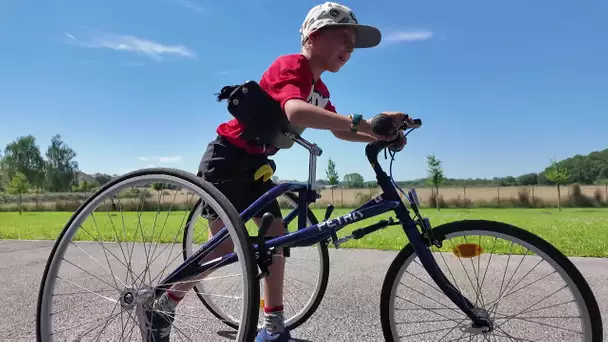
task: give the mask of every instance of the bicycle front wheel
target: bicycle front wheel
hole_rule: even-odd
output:
[[[386,341],[410,340],[449,341],[465,340],[470,341],[575,341],[601,342],[603,338],[601,315],[595,298],[585,279],[569,259],[545,240],[525,230],[504,223],[481,220],[466,220],[444,224],[433,229],[435,236],[445,238],[442,248],[432,247],[431,251],[440,269],[455,287],[493,321],[494,329],[486,333],[473,328],[470,320],[436,285],[418,259],[411,244],[402,249],[389,267],[381,292],[381,322]]]
[[[73,215],[60,234],[50,254],[40,285],[37,309],[37,337],[39,341],[96,339],[116,341],[131,340],[137,341],[154,339],[160,330],[155,327],[156,315],[162,319],[172,315],[173,321],[169,331],[164,329],[162,335],[169,333],[174,339],[214,341],[226,339],[218,333],[225,327],[198,305],[198,300],[190,290],[194,285],[190,279],[176,280],[174,290],[186,294],[177,307],[170,309],[158,305],[156,287],[181,264],[183,227],[193,204],[201,202],[215,211],[227,229],[226,243],[237,255],[236,268],[240,272],[241,291],[236,294],[239,324],[235,336],[237,341],[250,341],[254,339],[258,318],[259,284],[256,278],[257,266],[244,224],[230,202],[211,184],[187,172],[171,169],[155,168],[135,171],[112,180],[86,201]],[[185,284],[189,289],[180,290]]]

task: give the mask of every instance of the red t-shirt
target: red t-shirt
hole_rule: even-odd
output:
[[[262,88],[274,99],[279,102],[283,110],[286,102],[291,99],[299,99],[303,100],[330,111],[337,112],[329,99],[329,91],[321,79],[315,82],[307,59],[301,54],[291,54],[278,57],[263,74],[259,83]],[[219,135],[224,137],[235,146],[245,149],[248,153],[255,154],[264,153],[263,147],[250,145],[244,140],[240,136],[243,130],[242,126],[235,118],[219,125],[216,130]]]

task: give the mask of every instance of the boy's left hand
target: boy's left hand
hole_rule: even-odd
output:
[[[404,133],[403,131],[399,131],[397,135],[398,135],[399,139],[398,141],[388,146],[388,149],[394,152],[398,152],[402,150],[407,143],[407,139],[404,135]]]

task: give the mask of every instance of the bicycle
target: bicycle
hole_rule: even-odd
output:
[[[513,296],[528,286],[532,292],[552,289],[556,280],[543,287],[535,283],[556,273],[567,284],[547,297],[569,287],[581,319],[581,333],[567,329],[568,323],[537,325],[561,330],[554,336],[543,330],[541,340],[546,341],[553,339],[572,341],[579,337],[584,341],[601,341],[603,337],[601,316],[597,302],[586,280],[568,258],[545,240],[523,229],[504,223],[486,220],[459,220],[432,228],[429,220],[420,214],[420,203],[415,188],[406,193],[392,180],[392,164],[395,154],[391,151],[391,172],[388,176],[378,162],[378,155],[394,142],[379,141],[368,144],[365,149],[366,158],[373,169],[382,192],[363,205],[346,214],[331,218],[334,206],[329,206],[322,221],[317,223],[308,206],[320,197],[315,189],[316,160],[323,152],[318,146],[293,133],[286,134],[309,152],[309,177],[306,183],[292,182],[279,184],[239,214],[223,195],[212,186],[194,175],[180,170],[157,168],[134,171],[109,182],[79,208],[67,224],[53,247],[40,285],[37,313],[37,336],[40,341],[51,340],[53,298],[66,294],[53,295],[56,274],[70,239],[84,220],[83,216],[105,198],[120,200],[119,191],[133,183],[144,184],[165,181],[190,190],[200,198],[192,210],[187,210],[188,224],[175,234],[184,236],[182,261],[167,274],[162,273],[152,278],[152,262],[147,261],[143,271],[136,276],[130,262],[124,279],[112,271],[108,255],[104,252],[113,281],[116,298],[101,295],[101,290],[90,290],[99,301],[114,303],[113,312],[119,306],[122,324],[120,339],[125,337],[124,313],[145,336],[145,308],[170,285],[197,280],[200,276],[226,267],[239,261],[242,283],[239,297],[229,299],[238,301],[242,306],[235,319],[209,299],[216,297],[194,290],[199,298],[219,322],[235,328],[237,341],[251,341],[255,335],[259,316],[260,279],[268,275],[268,268],[278,247],[284,247],[288,259],[293,250],[318,245],[327,256],[327,245],[332,242],[336,248],[352,239],[358,239],[391,226],[400,226],[409,241],[393,259],[383,281],[380,302],[382,333],[386,341],[399,340],[397,316],[399,310],[396,298],[415,306],[405,310],[421,310],[421,302],[406,300],[398,295],[397,286],[402,283],[399,278],[406,273],[415,277],[414,283],[426,285],[440,295],[440,300],[430,299],[431,294],[411,289],[406,294],[420,294],[442,308],[425,309],[443,320],[404,322],[438,328],[439,336],[429,340],[459,339],[466,335],[470,339],[503,338],[518,339],[510,329],[507,333],[507,323],[515,320],[514,315],[504,313],[500,301],[508,297],[515,300],[513,307],[526,314],[540,311],[561,312],[569,302],[531,309],[539,302],[528,305],[531,300],[539,298],[534,293],[528,297]],[[254,214],[275,198],[287,193],[298,193],[298,196],[288,195],[298,206],[284,218],[287,223],[298,217],[297,231],[269,239],[265,234],[274,217],[269,213],[265,213],[257,236],[249,236],[244,223],[250,220]],[[509,255],[500,287],[484,291],[479,288],[487,281],[501,276],[488,271],[491,258],[502,259],[495,251],[497,238],[506,238],[511,241],[510,252],[516,243],[526,248],[513,273],[507,272],[511,259]],[[226,226],[196,249],[185,250],[194,240],[190,221],[200,215],[202,201],[213,207]],[[547,264],[555,268],[554,272],[524,286],[519,286],[523,279],[541,264],[542,259],[514,284],[510,285],[517,271],[531,251],[547,259]],[[303,323],[317,308],[327,285],[328,269],[327,258],[321,257],[325,267],[315,292],[305,307],[288,323],[292,328]],[[345,227],[391,211],[397,216],[353,231],[350,235],[338,238],[337,233]],[[462,265],[474,293],[468,294],[463,284],[459,285],[445,257],[456,256],[450,263]],[[210,257],[212,249],[228,239],[232,241],[234,251],[224,255]],[[384,134],[392,133],[382,115],[377,115],[374,127],[376,132]],[[462,260],[469,259],[477,282],[475,287]],[[492,245],[485,272],[481,278],[481,258]],[[423,124],[417,119],[415,125],[397,127],[408,134]],[[151,245],[146,249],[143,227],[141,233],[146,256],[153,254]],[[185,324],[174,332],[179,335],[193,326]],[[407,269],[416,263],[424,269],[417,273]],[[398,192],[408,199],[413,218]],[[442,259],[449,271],[443,271],[435,257]],[[531,318],[548,318],[541,316],[525,316],[523,322],[535,322]],[[101,336],[110,324],[108,320],[97,336]],[[524,330],[524,341],[535,331]],[[419,338],[423,333],[414,332],[407,337]],[[458,318],[448,316],[448,312],[462,315]],[[184,316],[178,323],[186,322],[188,315]],[[451,250],[443,245],[450,240]],[[448,321],[456,326],[443,327]],[[430,281],[423,281],[423,276],[430,276]],[[485,301],[496,295],[495,301]],[[190,305],[187,310],[194,310],[195,305]],[[499,243],[497,248],[507,248]],[[150,284],[144,284],[147,276]],[[151,284],[161,278],[157,285]]]

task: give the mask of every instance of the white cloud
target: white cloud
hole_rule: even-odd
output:
[[[159,157],[158,160],[161,163],[171,163],[178,162],[182,160],[182,156],[171,156],[167,157]]]
[[[382,39],[388,42],[403,42],[420,41],[429,39],[433,37],[433,32],[424,30],[419,31],[403,31],[391,33]]]
[[[88,39],[84,40],[78,40],[70,33],[64,31],[64,36],[68,39],[63,42],[70,44],[74,44],[85,47],[94,48],[104,48],[119,51],[125,51],[147,56],[161,61],[161,55],[175,55],[188,58],[197,58],[196,53],[184,45],[166,45],[157,42],[128,35],[123,35],[111,34],[99,32]]]
[[[139,67],[144,66],[144,63],[140,62],[127,62],[120,64],[120,66],[125,67]]]
[[[182,6],[191,10],[193,10],[197,12],[202,13],[204,12],[203,8],[196,4],[194,1],[190,0],[177,0],[177,3]]]
[[[141,161],[154,161],[160,163],[174,163],[178,162],[182,160],[182,156],[144,156],[137,158]]]
[[[69,33],[65,32],[64,31],[64,35],[68,38],[74,41],[76,41],[75,37]]]

